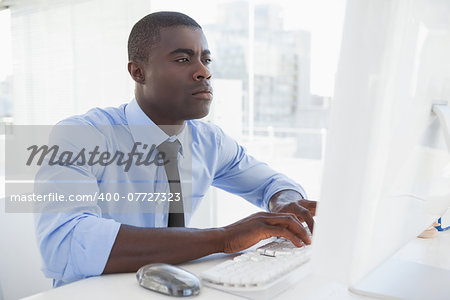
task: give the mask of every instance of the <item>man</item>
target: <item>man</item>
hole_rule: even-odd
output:
[[[128,70],[135,83],[135,100],[118,108],[94,109],[83,115],[67,119],[59,125],[82,125],[88,128],[88,133],[82,135],[60,136],[57,140],[60,145],[76,151],[90,138],[103,148],[113,152],[124,148],[130,151],[132,143],[143,142],[156,145],[161,153],[164,144],[179,145],[172,159],[177,164],[192,150],[192,192],[187,192],[178,185],[180,179],[170,179],[168,167],[153,165],[143,169],[124,172],[124,165],[106,166],[100,164],[54,165],[41,168],[37,178],[55,183],[41,188],[40,192],[91,193],[97,195],[115,192],[133,197],[135,191],[153,192],[178,190],[182,200],[181,210],[173,211],[166,205],[163,211],[155,202],[145,203],[155,211],[125,213],[125,207],[115,203],[101,201],[78,204],[64,213],[37,215],[37,234],[45,264],[44,271],[47,276],[55,279],[55,286],[89,276],[120,272],[134,272],[143,265],[156,262],[176,264],[218,252],[232,253],[246,249],[261,240],[273,236],[283,236],[301,248],[303,243],[310,244],[311,240],[301,222],[306,222],[312,233],[316,203],[304,199],[305,192],[299,185],[246,154],[244,149],[214,125],[194,120],[208,115],[212,97],[210,64],[211,56],[202,28],[191,17],[175,12],[158,12],[146,16],[135,24],[130,34],[128,45],[129,59]],[[210,185],[235,193],[271,212],[254,214],[229,226],[202,230],[184,227],[191,215],[185,207],[196,206]],[[117,126],[125,133],[119,138],[113,137],[101,126]],[[62,184],[58,180],[67,175],[81,184],[75,185]],[[155,178],[169,178],[169,188],[160,189]],[[191,143],[183,142],[188,127],[191,132]],[[139,185],[141,179],[149,178],[155,182]],[[144,130],[136,130],[134,125],[144,126]]]

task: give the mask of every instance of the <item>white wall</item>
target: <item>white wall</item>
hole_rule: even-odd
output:
[[[38,1],[23,0],[11,2],[11,20],[14,82],[13,86],[14,114],[15,124],[52,124],[71,115],[83,113],[94,106],[104,107],[115,106],[130,101],[133,96],[133,83],[127,71],[127,39],[134,23],[150,11],[150,1],[140,0],[131,2],[123,0],[114,1],[98,0],[73,1],[67,0]]]
[[[33,214],[4,213],[4,199],[2,199],[0,213],[0,239],[2,242],[0,249],[0,281],[4,299],[16,299],[28,296],[51,288],[52,284],[51,280],[45,277],[40,270],[41,264],[41,258],[38,249],[34,233]]]

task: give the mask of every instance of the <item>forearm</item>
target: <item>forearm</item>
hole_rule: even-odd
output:
[[[219,228],[213,229],[172,228],[142,228],[125,225],[121,225],[103,273],[134,272],[139,269],[142,265],[153,263],[163,263],[176,264],[191,260],[214,253],[223,252],[223,229]]]

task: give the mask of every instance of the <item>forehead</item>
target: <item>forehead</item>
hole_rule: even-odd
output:
[[[208,49],[208,46],[206,38],[201,29],[193,27],[182,26],[163,28],[160,31],[160,38],[153,49],[153,53],[163,55],[168,54],[177,49],[191,49],[195,52],[201,53],[204,50]]]

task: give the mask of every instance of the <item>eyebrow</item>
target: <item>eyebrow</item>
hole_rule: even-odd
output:
[[[176,49],[169,53],[172,55],[172,54],[183,53],[187,54],[191,56],[194,56],[195,52],[191,49],[181,48],[177,48],[179,49]],[[210,50],[207,49],[202,51],[202,56],[205,55],[209,55],[211,54]]]

